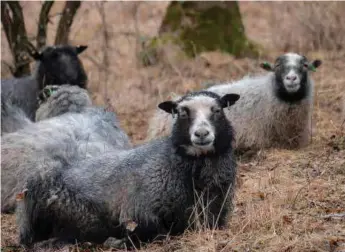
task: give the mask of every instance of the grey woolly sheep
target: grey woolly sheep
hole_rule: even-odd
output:
[[[36,121],[40,121],[49,118],[58,116],[68,112],[80,113],[84,111],[88,107],[92,106],[92,102],[89,96],[88,91],[77,86],[67,85],[49,85],[40,92],[38,97],[39,101],[39,106],[36,112]],[[49,102],[45,101],[49,98]]]
[[[227,117],[232,123],[236,133],[235,150],[257,149],[273,147],[286,148],[295,148],[302,147],[308,144],[310,137],[313,94],[314,84],[308,72],[320,66],[322,62],[320,60],[316,60],[310,63],[305,56],[293,53],[288,53],[277,57],[274,67],[267,63],[260,65],[265,69],[272,72],[267,74],[252,77],[248,76],[238,81],[221,85],[216,85],[206,89],[221,95],[231,92],[238,93],[241,97],[237,103],[225,112]],[[152,139],[163,135],[167,135],[172,125],[173,118],[157,110],[149,122],[148,139]]]
[[[9,133],[14,132],[32,123],[32,122],[27,116],[23,110],[17,106],[13,104],[11,100],[2,98],[1,101],[1,135]]]
[[[86,88],[87,82],[87,76],[81,62],[78,57],[78,54],[82,53],[88,46],[77,46],[62,45],[58,46],[49,46],[43,49],[42,52],[36,52],[31,55],[36,61],[35,71],[33,75],[21,78],[16,78],[5,80],[1,80],[1,99],[10,99],[12,104],[17,106],[22,109],[32,122],[35,118],[35,112],[38,106],[36,97],[37,97],[39,91],[48,85],[60,85],[65,84],[76,85],[82,88]]]
[[[88,96],[85,96],[85,90],[75,86],[70,86],[72,92],[66,92],[68,87],[64,86],[60,86],[51,97],[49,97],[43,106],[50,108],[49,104],[54,104],[55,108],[59,107],[63,108],[70,108],[74,109],[81,105],[85,107],[77,113],[73,112],[67,112],[61,115],[30,124],[15,132],[3,135],[1,141],[1,212],[10,212],[14,210],[15,204],[15,195],[22,190],[25,185],[26,180],[29,176],[38,172],[42,174],[52,169],[61,169],[67,163],[73,161],[95,156],[110,150],[120,148],[122,149],[130,147],[129,138],[120,127],[115,115],[101,108],[89,106],[90,100]],[[76,92],[77,88],[81,90],[79,97]],[[58,109],[53,109],[53,113],[58,112]],[[49,115],[48,113],[42,113],[42,115]]]
[[[49,85],[39,92],[38,97],[39,106],[36,112],[36,121],[37,121],[61,115],[68,112],[81,113],[86,108],[93,105],[86,89],[83,89],[77,86],[67,85]],[[1,105],[2,120],[1,125],[1,135],[8,133],[14,132],[27,126],[28,125],[33,123],[27,116],[22,109],[12,103],[11,99],[6,99],[6,101],[2,100]],[[48,102],[45,100],[49,98]]]
[[[133,243],[152,241],[157,235],[176,235],[181,233],[197,219],[207,228],[225,227],[228,213],[232,208],[232,202],[236,172],[236,165],[232,149],[233,131],[230,122],[226,119],[223,109],[235,103],[240,97],[236,94],[228,94],[221,97],[211,92],[203,91],[188,94],[175,102],[167,101],[159,104],[159,108],[176,116],[171,135],[130,149],[108,153],[76,163],[71,164],[64,169],[57,169],[49,174],[37,174],[30,179],[23,193],[17,209],[20,231],[20,244],[30,246],[40,241],[54,237],[62,242],[84,241],[102,243],[110,237],[121,239],[129,235]],[[201,214],[200,218],[190,219],[194,210]]]

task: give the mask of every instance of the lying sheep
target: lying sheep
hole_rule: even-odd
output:
[[[174,235],[182,233],[195,220],[199,220],[203,226],[213,228],[225,226],[228,213],[232,208],[232,202],[236,171],[236,165],[232,149],[233,131],[230,122],[226,119],[223,109],[234,104],[240,97],[236,94],[228,94],[221,97],[212,92],[202,91],[188,94],[176,101],[167,101],[159,104],[159,108],[176,116],[171,135],[128,150],[107,153],[72,165],[64,169],[57,169],[49,174],[37,174],[31,178],[21,196],[22,199],[18,205],[18,216],[20,231],[20,244],[30,246],[34,243],[54,237],[61,243],[66,242],[84,241],[102,243],[110,236],[122,240],[128,230],[131,241],[150,241],[158,235]],[[200,218],[190,218],[194,210],[202,210]]]
[[[128,148],[130,145],[129,138],[120,127],[115,115],[111,112],[108,112],[101,108],[89,106],[91,102],[89,97],[85,95],[85,90],[75,86],[69,86],[73,92],[66,92],[67,86],[61,86],[52,96],[48,98],[44,105],[41,105],[49,108],[49,104],[53,104],[57,107],[68,108],[75,108],[81,105],[78,113],[72,112],[67,112],[61,115],[30,124],[23,128],[15,132],[3,135],[1,141],[1,212],[10,212],[14,210],[15,204],[15,195],[23,189],[26,180],[29,176],[38,172],[42,174],[52,169],[59,169],[72,160],[80,160],[89,157],[95,156],[107,151],[117,148]],[[76,92],[78,88],[80,92],[78,96]]]
[[[77,86],[65,85],[49,85],[40,92],[38,97],[39,103],[39,107],[36,112],[36,121],[39,121],[53,117],[59,116],[63,114],[68,112],[81,113],[88,107],[92,106],[92,102],[86,89],[82,89]],[[48,98],[50,102],[45,102]]]
[[[39,106],[36,112],[36,121],[37,121],[61,115],[68,112],[81,113],[85,108],[90,107],[92,103],[89,97],[87,90],[79,88],[78,86],[64,85],[48,85],[38,95],[38,102]],[[9,133],[14,132],[25,127],[33,122],[30,120],[22,109],[12,103],[11,99],[1,100],[1,114],[2,120],[1,127],[2,133]],[[45,102],[47,98],[49,98],[49,102]],[[58,90],[58,92],[54,91]]]
[[[47,46],[41,53],[37,52],[33,53],[32,56],[36,61],[36,68],[34,74],[30,76],[5,80],[1,80],[1,99],[10,99],[12,104],[17,106],[22,109],[32,122],[35,118],[35,112],[38,106],[36,98],[38,94],[38,92],[48,85],[60,85],[65,84],[76,85],[82,88],[86,88],[87,82],[87,76],[81,62],[78,57],[78,54],[82,53],[88,46],[80,46],[74,47],[66,45],[59,46]]]
[[[221,85],[216,85],[206,89],[221,95],[231,92],[240,94],[241,98],[235,105],[225,112],[227,117],[232,123],[236,133],[236,142],[235,146],[236,150],[257,149],[273,147],[288,148],[294,148],[306,146],[310,140],[311,130],[311,122],[313,95],[314,84],[308,72],[320,66],[322,62],[320,60],[316,60],[310,63],[305,56],[293,53],[288,53],[278,57],[275,62],[274,66],[268,63],[262,64],[263,68],[271,72],[264,75],[252,77],[246,77],[241,80]],[[173,119],[171,116],[164,114],[160,111],[156,111],[149,123],[148,136],[148,140],[163,135],[167,135],[171,127]]]
[[[21,108],[14,104],[12,102],[10,99],[6,99],[2,98],[1,101],[1,135],[8,133],[14,132],[32,123],[32,122]]]

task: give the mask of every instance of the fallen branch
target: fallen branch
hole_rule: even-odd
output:
[[[333,219],[331,218],[336,219],[344,219],[345,221],[345,212],[343,213],[335,213],[322,216],[320,216],[324,219]]]

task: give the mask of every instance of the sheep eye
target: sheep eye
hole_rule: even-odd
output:
[[[304,67],[307,68],[309,67],[309,64],[308,63],[304,63]]]
[[[188,117],[188,112],[187,111],[183,109],[183,110],[180,111],[179,116],[181,119],[187,119]]]
[[[219,114],[221,111],[221,109],[219,108],[213,108],[213,113],[215,114]]]

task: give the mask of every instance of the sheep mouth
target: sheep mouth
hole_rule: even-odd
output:
[[[193,141],[193,144],[194,146],[207,147],[211,145],[212,145],[213,141]]]

